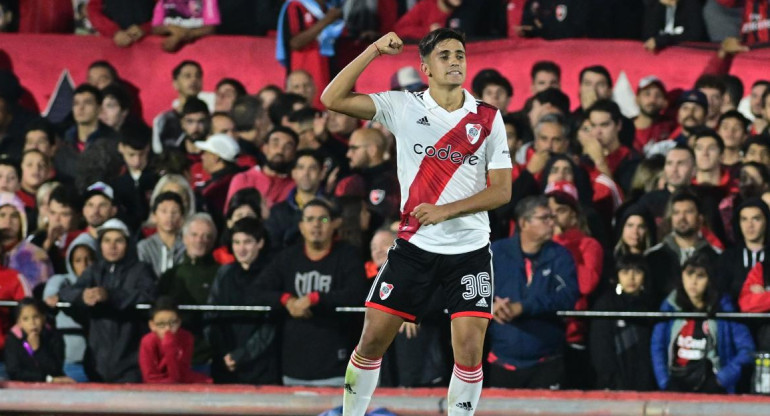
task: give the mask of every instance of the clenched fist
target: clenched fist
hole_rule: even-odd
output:
[[[390,32],[379,39],[373,43],[379,54],[396,55],[402,52],[404,43],[398,36],[395,32]]]

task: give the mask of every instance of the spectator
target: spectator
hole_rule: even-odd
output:
[[[589,235],[585,217],[579,206],[577,189],[571,182],[558,181],[548,184],[545,191],[554,220],[554,230],[553,241],[567,248],[573,258],[576,269],[578,287],[580,295],[574,306],[574,310],[588,310],[588,297],[597,289],[602,272],[604,254],[600,243]],[[588,388],[592,384],[590,377],[589,357],[586,350],[586,337],[587,327],[584,321],[572,319],[567,321],[567,348],[565,352],[566,383],[569,388]]]
[[[311,74],[303,69],[299,69],[291,71],[287,74],[285,84],[285,92],[296,94],[303,97],[309,103],[313,103],[314,107],[322,108],[323,107],[320,103],[319,94],[315,83]]]
[[[385,160],[384,156],[388,149],[386,139],[380,131],[372,128],[364,128],[354,131],[351,136],[347,154],[353,174],[341,180],[338,184],[335,191],[335,196],[350,195],[358,195],[367,198],[367,204],[370,210],[378,216],[374,220],[375,228],[380,226],[385,220],[395,218],[399,215],[400,203],[400,190],[396,173],[391,163]]]
[[[60,184],[52,191],[48,200],[48,207],[47,224],[43,224],[44,228],[34,233],[28,238],[30,242],[45,250],[52,263],[54,271],[59,274],[67,272],[67,259],[66,254],[69,250],[70,245],[82,231],[77,229],[79,217],[81,210],[79,198],[74,189]]]
[[[16,310],[17,324],[12,328],[6,341],[5,358],[8,374],[11,380],[33,382],[74,383],[73,379],[64,375],[63,369],[64,361],[64,343],[60,334],[46,325],[44,307],[37,301],[31,298],[21,300]]]
[[[10,70],[4,69],[0,69],[0,154],[6,154],[17,160],[20,158],[22,151],[24,134],[27,124],[37,116],[25,109],[20,104],[20,100],[22,96],[23,90],[16,75]]]
[[[376,230],[370,242],[370,260],[365,263],[366,275],[367,279],[374,279],[378,273],[380,269],[387,259],[387,255],[389,250],[393,245],[396,239],[397,233],[389,228],[385,227]]]
[[[160,194],[154,199],[152,210],[152,221],[155,225],[157,232],[151,236],[139,242],[137,246],[138,259],[150,265],[156,276],[160,276],[168,270],[181,263],[184,257],[185,247],[182,241],[181,231],[184,220],[183,214],[184,206],[181,197],[176,193],[168,191]]]
[[[240,219],[246,217],[256,218],[261,221],[268,220],[271,215],[265,201],[258,190],[254,188],[245,188],[236,192],[229,201],[226,213],[226,227],[222,233],[221,238],[221,246],[214,250],[213,255],[216,261],[221,265],[229,264],[235,261],[231,251],[231,237],[230,232],[234,224]],[[268,243],[270,243],[270,235],[268,234]]]
[[[183,133],[181,121],[183,110],[188,99],[196,97],[201,92],[202,86],[203,71],[201,66],[197,61],[186,60],[181,62],[173,69],[172,73],[173,87],[177,92],[178,96],[173,104],[173,108],[160,114],[153,119],[153,127],[152,148],[154,153],[160,154],[166,146],[166,142],[176,142]]]
[[[554,88],[550,88],[536,94],[529,102],[530,106],[529,111],[525,108],[523,111],[527,114],[518,113],[526,117],[528,124],[527,129],[519,133],[522,140],[526,143],[534,140],[533,130],[541,118],[547,115],[556,114],[566,117],[569,113],[569,97],[560,90]],[[527,151],[528,147],[522,146],[516,154],[516,162],[524,164],[528,162]]]
[[[733,230],[735,234],[736,245],[728,248],[718,259],[717,267],[718,285],[720,292],[729,295],[732,301],[737,302],[748,275],[756,265],[763,262],[765,258],[765,245],[768,235],[770,211],[766,205],[758,198],[751,198],[742,203],[735,211]],[[742,303],[740,309],[744,309]]]
[[[154,304],[149,321],[150,333],[143,337],[140,344],[139,363],[144,383],[203,383],[211,381],[204,375],[191,370],[191,360],[193,355],[194,341],[192,334],[181,327],[182,321],[177,305],[171,297],[159,297]]]
[[[3,253],[3,262],[6,266],[19,272],[25,280],[27,287],[37,293],[42,290],[43,286],[37,287],[46,282],[53,273],[53,267],[45,251],[26,240],[27,232],[27,217],[21,200],[16,195],[5,193],[0,193],[0,242],[4,248]]]
[[[597,375],[596,387],[600,389],[645,391],[654,390],[654,381],[650,357],[650,338],[652,330],[652,321],[638,319],[595,319],[590,321],[589,350],[593,367]],[[610,281],[610,289],[601,294],[593,308],[598,311],[621,312],[653,312],[653,307],[645,290],[645,282],[649,275],[645,258],[639,254],[630,254],[617,257],[614,270],[615,274]]]
[[[670,138],[678,143],[690,146],[690,140],[694,137],[696,131],[704,126],[706,122],[706,117],[709,107],[708,99],[705,94],[698,90],[689,90],[682,93],[678,100],[678,105],[677,120],[679,127],[671,134]]]
[[[194,144],[202,151],[201,159],[203,168],[210,178],[200,189],[200,196],[204,205],[213,218],[216,224],[221,228],[224,224],[223,213],[225,209],[225,203],[232,178],[242,170],[235,162],[240,149],[237,143],[232,137],[222,134],[216,134],[209,137],[205,142],[199,141]]]
[[[652,75],[640,80],[637,91],[636,102],[639,108],[639,115],[633,119],[636,134],[634,139],[633,148],[639,152],[644,152],[649,143],[656,143],[668,139],[675,127],[672,121],[667,119],[663,114],[668,104],[666,98],[666,92],[664,84],[656,76]]]
[[[335,56],[334,43],[344,29],[344,23],[342,19],[341,2],[334,0],[308,1],[300,1],[293,0],[285,2],[280,12],[277,30],[276,59],[287,69],[287,73],[296,70],[305,70],[316,83],[321,91],[330,82],[330,58]],[[316,96],[316,101],[321,100]]]
[[[611,76],[608,70],[604,66],[596,65],[583,68],[580,73],[579,78],[579,99],[580,105],[571,115],[573,127],[577,130],[579,124],[586,115],[587,110],[598,100],[611,100],[613,84]],[[621,130],[619,135],[621,143],[626,146],[632,146],[635,135],[635,130],[633,122],[621,114]]]
[[[102,92],[95,87],[87,84],[83,84],[76,88],[74,92],[73,103],[73,116],[75,124],[66,131],[63,139],[79,153],[81,153],[98,139],[106,138],[111,139],[116,138],[116,132],[99,120],[99,116],[103,98]]]
[[[164,150],[175,149],[187,155],[187,157],[191,164],[195,164],[201,162],[200,155],[200,151],[195,145],[196,142],[205,140],[208,134],[210,127],[210,114],[206,105],[203,101],[195,97],[190,97],[185,103],[181,115],[182,134],[171,141],[164,142]],[[195,172],[195,165],[191,168]]]
[[[737,176],[735,173],[737,167],[739,170],[743,156],[742,151],[745,142],[748,136],[747,132],[750,126],[750,121],[743,116],[738,110],[731,110],[722,114],[719,119],[717,125],[717,132],[724,142],[725,147],[721,158],[721,162],[724,167],[730,171],[733,177]]]
[[[160,194],[167,191],[175,192],[181,197],[184,205],[184,218],[187,219],[196,213],[196,200],[194,192],[188,181],[184,176],[176,174],[167,174],[160,178],[153,189],[150,199],[150,206],[154,203],[155,198]]]
[[[744,94],[744,85],[740,78],[734,75],[728,74],[724,74],[721,78],[725,86],[725,94],[723,94],[721,113],[723,114],[732,110],[737,110],[738,106],[743,98]]]
[[[478,97],[483,101],[499,109],[502,115],[506,115],[508,112],[508,107],[513,96],[513,88],[509,80],[501,75],[500,76],[486,77],[481,81]]]
[[[294,185],[293,181],[288,175],[295,158],[296,149],[299,139],[295,132],[289,128],[280,126],[275,128],[267,135],[267,141],[263,144],[261,149],[266,159],[266,163],[262,166],[257,166],[244,172],[236,174],[231,181],[227,197],[228,202],[234,193],[245,187],[255,187],[267,201],[269,206],[285,200]]]
[[[699,319],[675,319],[657,323],[654,328],[651,340],[651,347],[653,368],[658,387],[662,390],[686,392],[721,393],[734,393],[742,372],[752,361],[754,345],[747,327],[735,320]],[[697,254],[683,263],[681,278],[677,279],[676,288],[664,301],[661,307],[661,312],[705,312],[712,316],[717,312],[733,312],[734,308],[728,298],[719,294],[708,256]]]
[[[20,188],[16,194],[22,201],[27,209],[36,213],[36,195],[41,186],[49,177],[51,170],[51,165],[50,161],[45,154],[34,149],[24,151],[21,161],[21,173]],[[34,225],[30,229],[36,229]]]
[[[755,162],[763,165],[768,168],[770,168],[770,135],[764,134],[756,136],[751,136],[745,143],[744,163],[751,162]]]
[[[182,236],[185,250],[183,260],[161,275],[158,284],[158,294],[168,296],[179,304],[196,305],[206,304],[209,298],[211,286],[219,266],[212,255],[212,249],[216,240],[217,230],[210,215],[203,213],[198,213],[187,219],[182,230]],[[194,312],[180,313],[184,323],[184,328],[191,332],[195,339],[195,346],[192,357],[193,368],[206,374],[210,373],[210,363],[212,356],[211,348],[203,334],[203,323],[202,314]]]
[[[213,350],[212,375],[215,383],[278,384],[280,373],[278,358],[279,346],[276,341],[278,333],[272,314],[255,315],[214,312],[206,315],[210,323],[207,329],[207,337]],[[264,270],[268,260],[262,253],[265,241],[265,233],[260,221],[254,218],[244,218],[234,223],[232,231],[232,248],[236,261],[221,267],[217,273],[212,286],[208,303],[218,305],[250,305],[259,302],[261,280],[266,276],[259,273]]]
[[[137,231],[140,227],[142,221],[148,217],[150,213],[148,196],[152,191],[159,178],[158,174],[153,171],[150,166],[150,136],[134,132],[128,134],[122,134],[117,148],[122,157],[124,164],[123,172],[111,182],[115,195],[115,199],[120,202],[124,209],[124,215],[125,221],[130,230]]]
[[[24,298],[32,295],[31,290],[28,286],[24,277],[15,270],[7,268],[0,264],[0,299],[4,301],[19,301]],[[0,351],[4,351],[6,343],[6,338],[14,324],[10,308],[0,308]],[[5,366],[4,361],[0,363],[0,371],[5,372]]]
[[[751,116],[753,116],[753,122],[749,134],[754,135],[762,133],[768,125],[768,120],[763,118],[764,102],[764,94],[770,86],[770,81],[766,80],[757,80],[752,86],[750,94],[750,108]]]
[[[264,162],[264,156],[260,150],[266,139],[267,133],[272,130],[271,122],[268,116],[268,112],[262,101],[258,98],[250,96],[244,96],[236,100],[233,106],[231,113],[235,127],[235,136],[241,149],[242,154],[251,156],[261,164]]]
[[[644,47],[648,52],[654,52],[684,42],[706,41],[706,36],[702,12],[703,4],[700,0],[654,0],[645,2],[644,17],[642,35],[645,40]]]
[[[729,194],[734,188],[735,182],[727,169],[723,169],[720,162],[724,147],[724,143],[721,137],[713,130],[706,128],[697,132],[694,137],[693,146],[696,157],[696,172],[692,182],[702,191],[711,193],[717,200],[721,200]]]
[[[151,303],[155,297],[155,284],[156,278],[150,266],[135,259],[129,247],[129,231],[124,223],[116,219],[112,219],[99,226],[97,241],[100,253],[97,261],[84,272],[74,285],[61,288],[59,296],[62,301],[73,303],[86,309],[89,320],[88,346],[91,357],[87,371],[88,376],[91,381],[114,383],[140,382],[142,378],[138,363],[138,352],[143,329],[141,314],[136,311],[135,306],[139,303]]]
[[[307,107],[311,105],[303,96],[293,93],[283,93],[278,96],[268,108],[268,115],[273,127],[284,125],[289,115],[293,112]]]
[[[364,197],[356,195],[346,195],[334,199],[335,208],[339,213],[340,225],[336,233],[337,234],[336,241],[344,242],[352,246],[357,249],[362,258],[368,257],[368,250],[365,246],[365,242],[371,241],[372,231],[371,221],[372,215],[368,209],[367,204]]]
[[[563,357],[566,339],[564,322],[555,315],[556,310],[567,310],[573,307],[579,295],[575,265],[568,250],[552,241],[554,228],[553,215],[544,196],[526,198],[517,205],[516,214],[518,233],[512,237],[492,243],[493,267],[495,274],[495,299],[493,309],[494,319],[490,328],[490,352],[488,356],[490,385],[494,387],[521,388],[548,388],[557,389],[564,383],[565,365]]]
[[[347,145],[350,137],[355,130],[360,127],[359,120],[350,116],[330,110],[328,113],[326,128],[331,137]]]
[[[330,206],[321,200],[312,200],[304,206],[299,227],[304,241],[286,249],[277,255],[271,264],[258,278],[261,289],[260,301],[276,309],[285,307],[288,312],[284,320],[282,344],[282,369],[284,385],[336,386],[342,384],[347,365],[347,354],[351,353],[355,344],[354,335],[361,328],[348,318],[342,317],[335,312],[335,307],[355,305],[365,298],[365,282],[363,262],[358,251],[350,245],[341,242],[333,243],[334,234],[341,221],[335,217]]]
[[[530,74],[532,82],[531,85],[531,93],[533,96],[540,92],[550,88],[561,89],[560,81],[561,77],[561,69],[559,65],[551,61],[539,61],[532,65]]]
[[[701,230],[704,220],[700,198],[687,191],[682,191],[672,194],[667,211],[667,226],[671,229],[670,233],[662,238],[659,244],[649,249],[645,254],[650,268],[649,288],[655,302],[662,300],[676,285],[685,261],[696,253],[701,253],[714,263],[721,252],[718,248],[713,247],[702,235]]]
[[[191,43],[200,38],[214,33],[220,22],[219,8],[217,0],[195,0],[184,2],[180,2],[176,0],[158,0],[155,6],[152,17],[152,33],[166,37],[161,44],[164,51],[169,52],[176,52],[186,44]]]
[[[104,98],[103,99],[100,112],[100,120],[105,124],[120,134],[121,137],[129,133],[140,134],[149,137],[151,136],[151,130],[139,117],[142,115],[134,113],[132,106],[132,100],[125,88],[120,84],[111,84],[101,89]]]
[[[306,149],[298,151],[291,173],[292,180],[296,184],[285,200],[272,206],[269,217],[265,222],[265,227],[269,236],[268,240],[273,250],[279,250],[295,244],[301,237],[298,225],[301,221],[302,210],[307,202],[323,196],[322,182],[323,165],[319,154],[313,150]]]
[[[122,1],[110,0],[89,0],[86,7],[88,18],[95,30],[105,37],[112,38],[114,43],[120,47],[127,47],[143,38],[151,29],[150,23],[152,16],[154,0],[147,0],[133,1],[130,5]]]
[[[87,343],[85,330],[82,325],[84,321],[83,310],[76,307],[58,310],[55,318],[56,328],[64,332],[63,336],[65,348],[64,359],[64,373],[76,381],[81,382],[87,382],[88,378],[85,373],[83,361],[86,353]],[[47,281],[43,293],[43,297],[47,305],[55,310],[59,301],[59,294],[62,288],[74,285],[88,267],[96,261],[96,253],[97,249],[95,241],[87,235],[79,235],[68,248],[65,259],[67,272],[55,275]]]
[[[578,38],[586,36],[589,9],[575,0],[557,0],[536,1],[530,0],[526,3],[522,19],[523,35],[527,37],[539,37],[551,40],[555,39]]]
[[[88,233],[95,241],[98,236],[98,228],[108,220],[113,218],[117,213],[117,208],[114,201],[114,192],[112,188],[102,182],[96,182],[87,188],[83,196],[83,218],[85,219],[86,225],[84,232]]]
[[[20,185],[21,169],[18,163],[7,157],[0,157],[0,191],[15,194],[20,190]]]
[[[636,151],[622,144],[620,138],[623,117],[617,104],[609,100],[601,100],[595,102],[586,112],[592,127],[592,136],[601,146],[605,158],[599,158],[590,153],[597,170],[614,179],[623,190],[629,191],[633,175],[639,162],[639,156]],[[583,146],[587,146],[584,141]]]
[[[236,137],[235,123],[232,117],[229,112],[218,112],[220,111],[212,113],[211,118],[211,125],[210,134],[225,134],[231,137]]]
[[[397,70],[391,77],[390,82],[391,90],[398,91],[402,91],[404,90],[414,92],[424,91],[428,87],[422,79],[418,70],[411,66],[405,66]]]
[[[654,218],[657,224],[657,219],[663,217],[668,201],[673,193],[684,188],[690,184],[694,174],[695,164],[695,156],[693,151],[685,145],[679,144],[667,153],[664,168],[663,178],[665,182],[663,189],[652,191],[642,196],[639,201],[639,205],[649,213]]]
[[[325,126],[328,115],[310,107],[306,107],[289,113],[287,125],[296,132],[299,138],[298,150],[307,149],[315,149],[319,154],[323,161],[322,165],[327,176],[332,176],[339,177],[341,169],[347,166],[346,160],[347,146],[339,141],[331,139]],[[336,175],[331,175],[332,171],[337,171]]]
[[[710,74],[704,74],[699,77],[695,84],[695,88],[702,92],[707,97],[708,103],[708,112],[707,110],[705,125],[710,128],[716,128],[717,126],[722,107],[724,94],[726,93],[726,86],[721,76]]]
[[[639,205],[632,205],[625,210],[617,222],[616,234],[617,236],[617,241],[614,247],[614,254],[616,258],[626,255],[642,255],[655,244],[655,223]],[[652,276],[647,276],[648,280]]]
[[[76,159],[76,154],[68,146],[58,146],[55,128],[52,123],[43,118],[34,119],[27,127],[24,137],[24,146],[23,151],[36,150],[44,154],[53,162],[48,177],[59,177],[70,181],[74,174],[74,163]]]
[[[236,79],[230,78],[222,78],[217,84],[215,90],[216,97],[214,111],[217,112],[230,112],[235,101],[242,97],[247,95],[246,89],[242,83]]]

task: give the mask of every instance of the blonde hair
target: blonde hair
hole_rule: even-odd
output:
[[[48,205],[50,195],[55,188],[61,186],[61,183],[57,181],[49,181],[43,183],[38,189],[35,196],[36,202],[36,206],[38,207],[37,230],[42,230],[47,229],[48,219],[41,208]]]
[[[164,191],[165,186],[170,183],[178,185],[184,189],[184,194],[180,194],[184,204],[184,218],[187,219],[196,213],[195,204],[196,202],[194,193],[188,181],[184,176],[177,174],[166,174],[159,179],[154,188],[150,198],[149,205],[152,207],[157,196]],[[151,222],[148,218],[147,224],[151,224]]]

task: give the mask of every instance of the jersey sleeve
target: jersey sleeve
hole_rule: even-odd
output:
[[[488,170],[495,169],[508,169],[512,168],[511,155],[507,143],[507,137],[501,114],[497,111],[494,119],[489,137],[487,139],[486,151],[487,167]]]
[[[384,124],[396,137],[399,134],[398,121],[406,106],[407,96],[408,93],[400,91],[387,91],[368,95],[372,98],[376,108],[375,115],[372,120]]]

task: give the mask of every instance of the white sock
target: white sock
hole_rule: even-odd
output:
[[[481,362],[476,367],[465,367],[455,363],[448,391],[448,416],[464,416],[473,415],[477,407],[482,389],[483,374]]]
[[[346,370],[344,391],[343,408],[343,416],[364,416],[378,382],[382,358],[374,359],[365,358],[361,356],[354,350]]]

